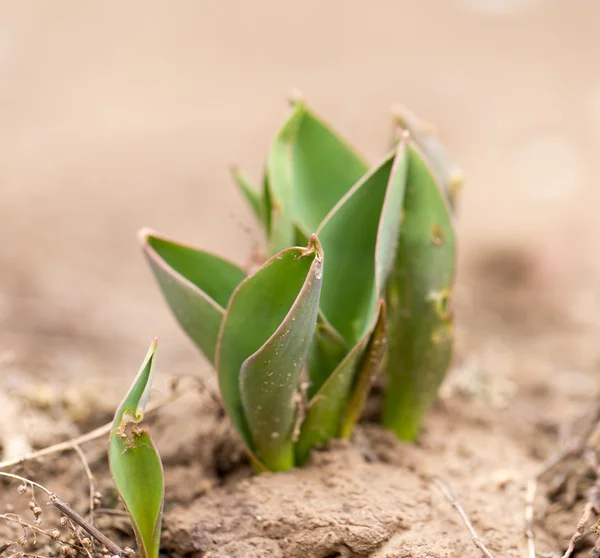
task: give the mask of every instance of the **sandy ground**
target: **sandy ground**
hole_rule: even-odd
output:
[[[447,406],[435,411],[428,431],[432,448],[411,471],[420,479],[439,460],[433,472],[451,476],[464,494],[483,489],[492,469],[519,469],[518,481],[510,499],[489,488],[505,506],[502,535],[493,536],[501,556],[512,556],[522,542],[520,522],[523,481],[554,445],[557,425],[584,411],[597,388],[600,255],[596,246],[600,133],[600,43],[597,38],[600,5],[593,0],[491,0],[343,2],[207,1],[104,3],[69,1],[0,3],[0,271],[0,353],[2,360],[0,395],[9,400],[14,390],[33,390],[52,401],[53,394],[101,385],[105,395],[98,417],[85,416],[78,428],[102,422],[135,372],[153,336],[160,337],[159,389],[170,374],[209,371],[168,313],[139,250],[135,232],[144,225],[245,262],[260,236],[227,171],[234,162],[258,177],[269,143],[286,113],[285,95],[294,87],[373,161],[390,139],[389,105],[400,100],[432,123],[465,170],[468,181],[459,207],[460,267],[457,300],[459,335],[455,380],[472,382],[472,369],[485,370],[485,397],[477,393],[477,414],[450,394]],[[414,555],[394,548],[381,556],[477,556],[453,523],[432,526],[440,546]],[[401,505],[388,485],[379,543],[350,551],[370,555],[400,532],[388,506]],[[470,441],[474,429],[491,440],[489,454],[477,458],[476,446],[445,443],[448,432]],[[24,444],[59,439],[77,430],[68,421],[38,439],[30,426],[24,427]],[[495,397],[506,388],[521,416],[498,414]],[[464,451],[472,452],[474,475],[452,472]],[[282,556],[312,555],[300,544],[277,548]],[[432,504],[404,521],[426,526]],[[477,518],[484,527],[493,525],[496,511],[488,507]],[[339,459],[358,459],[349,448],[336,450]],[[170,521],[194,531],[176,511]],[[204,547],[216,550],[232,542],[227,538]],[[262,479],[252,481],[249,490],[265,490]],[[289,536],[276,527],[271,541]],[[402,461],[397,483],[407,483]],[[541,437],[535,426],[544,423],[549,431]],[[418,498],[429,498],[429,487],[421,487]],[[230,555],[253,555],[235,548]],[[368,479],[362,463],[355,468]],[[196,548],[188,541],[182,552]]]

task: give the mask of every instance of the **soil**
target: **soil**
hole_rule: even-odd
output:
[[[288,6],[269,0],[251,10],[232,0],[210,14],[197,3],[182,3],[178,11],[155,2],[90,6],[68,0],[32,8],[26,1],[4,6],[0,34],[0,137],[3,155],[0,166],[0,360],[0,458],[4,459],[71,438],[108,422],[155,334],[160,338],[155,398],[168,392],[171,377],[179,376],[181,397],[147,417],[165,465],[167,495],[161,548],[166,556],[325,558],[340,556],[384,558],[478,557],[482,554],[433,479],[439,478],[455,492],[484,544],[495,557],[528,557],[524,527],[526,485],[545,460],[583,431],[578,420],[597,404],[600,352],[598,232],[599,110],[597,3],[509,2],[493,18],[480,7],[503,2],[382,2],[368,9],[358,0],[327,3],[307,0],[291,26]],[[214,374],[173,323],[136,245],[135,231],[145,225],[248,264],[261,237],[226,172],[232,162],[258,177],[268,145],[286,111],[282,98],[292,86],[300,86],[308,100],[373,161],[389,138],[388,106],[399,100],[433,122],[469,177],[459,208],[459,270],[455,297],[457,344],[454,365],[416,443],[403,445],[377,426],[378,394],[374,393],[353,442],[316,451],[307,467],[284,474],[254,476],[216,399]],[[540,483],[533,527],[538,556],[561,556],[575,530],[593,478],[584,462],[575,461],[568,481],[557,487],[553,475]],[[77,453],[68,452],[10,469],[44,484],[82,513],[88,505],[88,481]],[[121,509],[106,469],[106,438],[82,445],[105,509]],[[135,545],[126,518],[98,511],[95,523],[121,545]],[[0,513],[12,507],[30,521],[29,494],[18,495],[16,483],[0,482]],[[574,556],[588,556],[595,537],[587,533]],[[43,527],[58,526],[58,514],[43,506]],[[405,44],[420,44],[420,56],[398,44],[400,20]],[[0,544],[16,534],[0,519]],[[50,556],[57,549],[39,545],[35,553]]]
[[[438,477],[455,492],[481,539],[494,556],[524,557],[525,484],[536,474],[543,461],[582,429],[578,425],[567,435],[563,427],[586,412],[595,403],[596,367],[600,357],[592,327],[580,325],[551,299],[544,299],[530,255],[504,250],[499,254],[485,254],[457,287],[458,341],[455,364],[416,444],[402,444],[376,424],[380,395],[375,391],[353,442],[337,442],[315,452],[308,467],[283,474],[254,475],[219,403],[212,375],[179,378],[178,399],[155,412],[148,421],[165,465],[167,495],[164,520],[163,550],[168,556],[257,557],[473,557],[481,555],[455,511],[433,482]],[[79,381],[74,393],[51,388],[55,383],[27,384],[11,388],[2,438],[5,452],[21,443],[40,448],[108,422],[120,395],[117,389],[93,377]],[[13,470],[45,484],[78,510],[87,506],[87,482],[77,454],[70,453],[26,465]],[[536,502],[535,535],[539,553],[562,551],[573,533],[586,496],[579,490],[568,506],[551,506],[543,490]],[[106,439],[83,446],[106,508],[119,507],[106,468]],[[133,546],[132,534],[124,518],[99,517],[100,525],[123,545]],[[17,507],[27,503],[6,485],[3,501]],[[477,301],[475,285],[494,294],[494,304],[484,304],[490,294]],[[17,363],[4,362],[7,378],[17,379]],[[521,311],[508,302],[519,296]],[[555,365],[562,360],[577,372]],[[6,526],[0,522],[0,532],[7,538]],[[166,393],[166,381],[157,391]]]

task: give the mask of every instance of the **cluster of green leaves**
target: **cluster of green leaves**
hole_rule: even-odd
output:
[[[345,338],[359,316],[368,317],[367,306],[361,306],[361,298],[371,296],[368,284],[379,283],[376,292],[383,297],[387,310],[386,326],[388,340],[385,395],[382,422],[402,439],[412,440],[417,434],[424,415],[434,399],[450,362],[453,340],[451,298],[455,261],[455,239],[452,214],[463,180],[462,172],[438,140],[430,126],[404,107],[396,106],[393,112],[395,127],[394,145],[399,143],[401,148],[370,170],[364,160],[303,102],[294,103],[290,117],[276,138],[267,161],[262,189],[258,188],[240,171],[234,169],[234,178],[264,229],[270,253],[305,238],[308,231],[320,230],[340,205],[349,206],[333,218],[338,244],[321,237],[327,258],[324,287],[329,283],[330,289],[321,306],[330,323]],[[386,193],[386,210],[382,212],[381,183],[390,177],[393,162],[400,167],[395,177],[397,184]],[[373,238],[372,231],[377,225],[382,236],[376,254],[376,267],[372,267]],[[353,192],[365,181],[362,200]],[[347,199],[353,197],[356,204],[354,211]],[[357,250],[357,239],[365,248]]]
[[[445,153],[435,138],[417,124],[414,131],[404,124],[389,154],[372,168],[302,102],[296,102],[289,118],[274,141],[267,163],[262,188],[257,188],[240,172],[233,173],[266,233],[270,259],[250,276],[237,266],[213,254],[174,241],[148,230],[141,231],[142,247],[167,301],[181,327],[216,368],[225,406],[257,470],[284,470],[306,462],[313,447],[337,436],[350,437],[375,376],[385,360],[388,373],[383,422],[403,439],[413,438],[448,366],[452,345],[451,289],[454,269],[454,235],[448,195],[451,187]]]
[[[140,426],[152,386],[153,368],[157,340],[154,340],[139,371],[128,392],[115,414],[109,440],[109,462],[111,473],[120,497],[127,509],[134,531],[141,558],[158,558],[164,497],[164,482],[162,462],[154,444],[148,432]]]

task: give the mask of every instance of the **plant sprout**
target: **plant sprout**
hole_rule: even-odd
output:
[[[306,463],[312,448],[334,437],[350,438],[378,370],[387,361],[387,385],[383,416],[384,424],[403,438],[413,438],[449,364],[452,344],[451,290],[454,265],[454,236],[446,191],[429,165],[428,151],[416,144],[406,126],[397,133],[392,150],[372,168],[299,100],[275,140],[268,157],[262,189],[256,188],[244,174],[234,169],[234,176],[264,229],[270,258],[252,275],[214,254],[173,241],[146,228],[140,235],[143,249],[170,309],[185,332],[217,370],[225,407],[257,470],[284,470]],[[437,152],[427,143],[432,158]]]
[[[158,558],[164,495],[164,483],[162,461],[147,431],[140,426],[152,386],[153,364],[157,343],[156,339],[151,345],[144,361],[129,391],[117,410],[110,435],[109,450],[109,462],[111,473],[119,494],[128,512],[134,531],[140,554],[144,558]]]
[[[451,301],[455,262],[455,238],[452,215],[463,180],[462,172],[433,133],[432,127],[399,104],[393,110],[395,129],[393,145],[406,143],[401,185],[391,191],[398,197],[390,204],[393,208],[382,221],[382,229],[390,238],[382,247],[382,268],[377,268],[375,280],[385,284],[383,296],[387,309],[386,321],[388,342],[385,391],[382,422],[402,439],[411,440],[418,434],[425,413],[432,403],[450,363],[453,343],[453,317]],[[271,252],[307,235],[332,208],[343,202],[368,171],[363,159],[300,100],[294,102],[291,114],[276,139],[267,160],[262,190],[254,186],[244,173],[234,168],[233,176],[265,231],[268,248]],[[345,288],[345,300],[357,301],[365,291],[357,273],[374,273],[357,258],[353,259],[352,240],[364,234],[369,225],[368,209],[364,206],[361,218],[353,218],[345,225],[345,236],[339,245],[331,246],[322,238],[328,265],[344,269],[345,281],[330,282],[334,289]],[[348,315],[335,322],[335,309],[326,310],[331,300],[343,312],[351,303],[340,304],[338,299],[328,298],[321,305],[335,330],[343,335],[357,323]],[[324,290],[328,280],[326,266]]]

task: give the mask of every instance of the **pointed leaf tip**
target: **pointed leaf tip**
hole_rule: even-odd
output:
[[[296,88],[292,88],[287,96],[288,103],[292,106],[299,104],[303,104],[306,102],[306,98],[300,89]]]
[[[356,152],[326,123],[308,109],[304,102],[297,102],[273,143],[268,159],[267,173],[274,206],[278,207],[273,224],[272,245],[277,248],[289,246],[295,229],[301,231],[307,239],[308,233],[316,230],[321,222],[336,203],[367,171],[368,166]]]
[[[318,261],[323,261],[323,249],[319,239],[317,235],[313,233],[310,237],[306,254],[314,252],[316,257]]]
[[[139,241],[142,246],[146,245],[148,242],[149,237],[154,236],[156,236],[158,233],[152,229],[148,227],[144,227],[140,229],[139,228],[137,235]]]
[[[140,233],[143,251],[146,256],[164,297],[175,317],[184,331],[209,360],[213,363],[218,333],[226,307],[235,288],[245,278],[246,273],[236,265],[210,253],[172,241],[148,229],[143,229]]]
[[[156,352],[158,341],[156,337],[151,343],[140,368],[130,388],[115,414],[115,421],[120,420],[125,413],[131,413],[140,420],[148,400],[152,386],[154,359]]]
[[[259,224],[266,228],[267,226],[267,214],[268,209],[264,197],[264,193],[260,188],[253,184],[251,180],[236,166],[231,166],[231,173],[234,180],[238,186],[242,194],[246,200]]]
[[[326,318],[341,335],[349,347],[354,346],[363,336],[372,322],[376,312],[377,301],[393,263],[406,180],[406,158],[407,144],[402,140],[398,145],[395,152],[387,155],[381,163],[362,177],[339,201],[332,209],[317,229],[326,257],[321,307]]]
[[[397,104],[392,106],[392,114],[395,124],[410,131],[413,140],[424,152],[435,174],[444,187],[444,191],[453,211],[455,211],[458,197],[464,182],[464,175],[462,169],[450,156],[446,149],[438,139],[433,126],[419,118],[416,114],[403,105]]]

